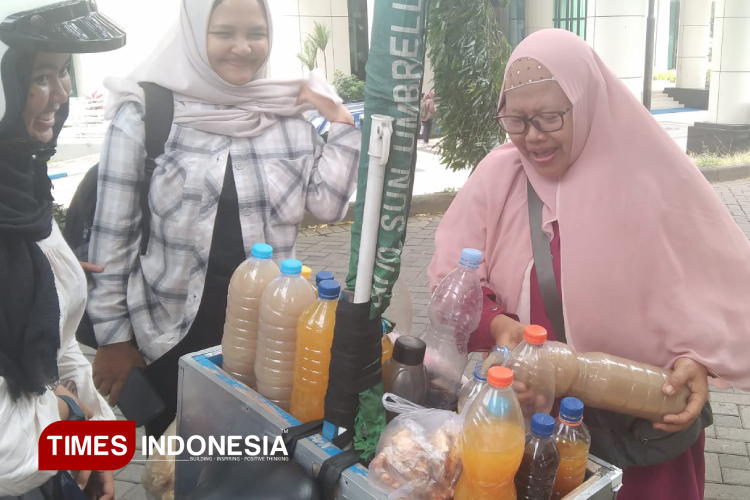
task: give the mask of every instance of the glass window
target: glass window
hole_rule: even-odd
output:
[[[670,7],[670,23],[669,32],[668,55],[668,69],[671,70],[676,68],[677,47],[677,41],[679,26],[679,18],[680,4],[679,0],[671,0]]]
[[[351,73],[355,75],[362,80],[365,80],[365,68],[369,53],[367,0],[348,0],[349,37]]]
[[[511,46],[515,48],[525,37],[525,14],[526,0],[510,0],[508,7],[509,18],[508,37],[508,41]]]
[[[554,17],[553,19],[554,27],[570,31],[585,39],[586,33],[587,0],[555,0],[554,7]]]

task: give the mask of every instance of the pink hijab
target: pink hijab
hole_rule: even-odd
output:
[[[527,177],[544,202],[543,229],[551,237],[553,220],[558,222],[561,240],[562,291],[568,341],[582,352],[603,352],[668,368],[680,357],[689,357],[705,365],[714,375],[741,389],[750,390],[750,244],[699,170],[589,46],[577,36],[562,30],[543,30],[528,37],[514,50],[510,63],[522,58],[534,58],[549,69],[573,104],[574,133],[573,164],[562,179],[554,182],[539,175],[510,142],[496,149],[485,158],[461,190],[442,221],[436,235],[436,252],[428,270],[432,286],[456,266],[462,247],[483,249],[486,261],[479,271],[504,307],[529,321],[528,283],[532,260],[526,190]]]

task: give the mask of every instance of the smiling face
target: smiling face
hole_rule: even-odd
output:
[[[53,139],[56,112],[68,99],[71,89],[71,81],[68,69],[71,61],[71,54],[38,53],[32,70],[31,81],[23,114],[23,119],[28,133],[31,137],[44,143],[48,142]]]
[[[214,9],[209,21],[207,40],[207,52],[209,61],[214,71],[226,82],[236,85],[242,85],[251,82],[268,56],[269,48],[268,24],[263,4],[258,0],[223,0]]]
[[[526,132],[518,134],[508,134],[510,139],[519,151],[534,167],[542,176],[553,179],[560,179],[570,167],[573,143],[573,123],[572,114],[570,111],[564,115],[562,128],[554,132],[543,132],[530,124]],[[546,81],[520,87],[507,91],[505,95],[505,105],[500,114],[505,115],[511,115],[530,118],[544,112],[564,112],[571,104],[559,84],[555,81]]]

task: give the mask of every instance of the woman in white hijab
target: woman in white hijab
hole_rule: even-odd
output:
[[[220,344],[225,316],[227,290],[232,271],[249,255],[252,244],[263,242],[273,246],[275,261],[293,257],[296,236],[306,208],[321,221],[337,221],[343,216],[355,186],[361,136],[336,92],[314,71],[309,80],[275,81],[265,78],[272,37],[270,14],[266,0],[183,0],[179,22],[164,44],[127,80],[108,79],[105,83],[111,92],[108,113],[114,117],[103,147],[99,165],[98,202],[89,250],[90,261],[105,268],[91,279],[89,310],[99,346],[94,364],[94,379],[100,392],[116,405],[124,381],[133,367],[145,367],[147,377],[164,399],[167,410],[147,427],[148,434],[160,435],[176,415],[177,362],[183,354]],[[139,186],[144,176],[144,94],[137,82],[153,82],[174,92],[174,120],[163,154],[158,157],[149,190],[151,233],[146,253],[141,255]],[[300,113],[314,107],[332,123],[327,144]]]

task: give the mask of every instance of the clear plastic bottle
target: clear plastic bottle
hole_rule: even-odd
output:
[[[319,298],[303,312],[298,321],[296,352],[294,366],[294,382],[289,412],[303,423],[324,417],[324,401],[328,383],[331,350],[335,321],[335,315],[341,288],[339,282],[332,280],[320,281],[318,288]]]
[[[470,404],[473,399],[487,384],[487,379],[483,374],[482,361],[477,361],[472,378],[467,381],[460,389],[458,395],[458,414],[462,413],[467,404]]]
[[[274,251],[270,245],[259,243],[252,246],[251,257],[238,266],[232,276],[229,287],[225,325],[222,339],[223,369],[251,388],[255,388],[254,364],[256,353],[260,299],[267,286],[279,275],[279,268],[271,259]]]
[[[257,391],[285,411],[289,410],[293,385],[293,373],[298,321],[301,314],[316,298],[309,283],[301,277],[302,263],[297,260],[290,259],[281,262],[281,274],[266,289],[260,301],[258,339],[255,364]]]
[[[560,457],[560,464],[554,486],[553,499],[558,500],[563,498],[583,483],[587,467],[591,438],[588,430],[583,420],[584,405],[578,398],[567,397],[562,400],[560,407],[559,420],[554,431],[554,438]]]
[[[478,327],[481,317],[483,298],[481,283],[477,270],[482,259],[482,252],[475,249],[466,248],[462,252],[458,267],[444,277],[434,290],[428,309],[428,318],[432,326],[438,331],[452,334],[459,346],[466,347],[470,336]]]
[[[523,458],[518,472],[515,477],[515,482],[518,500],[551,500],[556,477],[560,461],[560,457],[552,436],[555,429],[555,420],[549,414],[538,413],[532,416],[530,427],[530,432],[526,437],[526,445]]]
[[[527,430],[528,430],[532,416],[537,413],[549,413],[553,407],[555,392],[555,368],[552,364],[545,345],[548,332],[543,327],[536,325],[530,325],[525,328],[524,339],[511,353],[505,365],[514,372],[514,387],[522,409]]]
[[[587,406],[655,421],[662,421],[664,415],[681,413],[685,409],[690,392],[689,388],[685,387],[672,396],[667,396],[661,390],[672,371],[607,354],[595,352],[579,353],[566,344],[551,341],[546,343],[551,363],[556,369],[555,393],[557,398],[568,396],[579,398]]]
[[[383,367],[383,376],[384,390],[406,399],[418,405],[423,405],[427,390],[427,373],[423,364],[426,347],[425,343],[420,339],[412,336],[402,335],[396,340],[391,358]],[[387,421],[392,420],[396,415],[387,411]]]
[[[394,330],[403,335],[410,335],[413,324],[413,300],[408,285],[401,274],[397,279],[392,290],[392,297],[389,306],[383,313],[383,317],[388,319],[391,323],[395,324]]]
[[[488,374],[488,384],[471,403],[464,421],[461,437],[461,458],[463,470],[455,491],[454,500],[516,500],[516,493],[514,479],[523,457],[525,444],[524,427],[521,410],[511,385],[513,381],[513,372],[506,367],[495,366],[491,368]]]
[[[428,326],[421,338],[425,341],[428,347],[425,362],[428,371],[429,383],[428,395],[426,403],[429,407],[453,410],[457,408],[458,392],[461,386],[461,378],[467,363],[467,351],[469,336],[477,329],[481,317],[483,296],[480,279],[477,272],[482,256],[480,251],[472,249],[464,249],[458,267],[444,278],[438,285],[433,293],[428,310]]]

